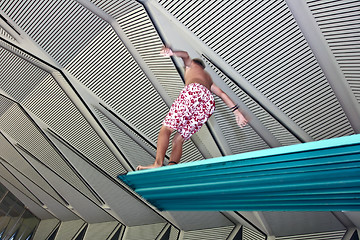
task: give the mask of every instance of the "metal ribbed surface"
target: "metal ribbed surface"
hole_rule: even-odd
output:
[[[58,200],[59,202],[63,202],[61,198],[58,195],[44,179],[33,168],[10,144],[4,137],[3,135],[0,135],[0,157],[4,159],[6,161],[18,171],[24,175],[33,182],[35,183],[54,198]]]
[[[16,39],[12,37],[12,35],[8,33],[5,29],[0,26],[0,35],[12,41],[16,41]]]
[[[259,90],[313,138],[317,140],[345,135],[351,133],[351,128],[344,114],[314,57],[285,2],[279,1],[248,2],[241,4],[234,2],[215,1],[209,2],[200,1],[190,4],[180,1],[158,1],[206,44]]]
[[[325,232],[308,234],[297,235],[281,237],[277,237],[276,240],[341,240],[346,232],[345,230],[340,230],[342,231]]]
[[[360,2],[352,0],[334,1],[326,1],[322,0],[312,1],[308,0],[307,3],[332,51],[338,63],[359,103],[360,103],[360,43]]]
[[[14,103],[10,101],[9,101],[3,97],[0,98],[1,99],[0,104],[1,102],[0,107],[0,116],[2,116],[8,109],[12,107],[15,103]]]
[[[227,239],[227,238],[233,229],[235,227],[231,226],[226,226],[228,227],[223,227],[207,229],[191,231],[185,232],[184,235],[183,240],[200,240],[219,239]]]
[[[87,43],[91,42],[94,37],[106,27],[106,22],[91,13],[75,1],[62,0],[56,1],[34,1],[30,0],[20,1],[5,0],[0,2],[0,8],[50,55],[64,67],[72,59],[78,54]]]
[[[106,223],[89,224],[87,229],[85,235],[84,239],[108,239],[112,232],[118,227],[119,223],[117,222],[104,222]]]
[[[31,121],[21,110],[16,104],[11,108],[0,118],[0,129],[8,134],[44,164],[55,172],[60,173],[62,177],[85,195],[97,203],[98,201],[70,168],[51,146]]]
[[[157,93],[142,71],[117,36],[113,30],[109,27],[103,32],[74,59],[67,68],[70,72],[101,99],[135,126],[152,139],[155,140],[163,118],[167,111],[167,107]],[[158,113],[156,114],[148,114],[150,113]]]
[[[241,153],[243,152],[259,150],[268,148],[268,146],[256,133],[252,128],[248,126],[242,129],[238,127],[235,120],[234,115],[230,112],[228,107],[224,104],[220,98],[216,97],[215,99],[216,105],[216,110],[213,114],[216,120],[219,125],[222,132],[226,139],[227,143],[231,150],[233,154]]]
[[[218,122],[226,139],[234,154],[241,153],[241,152],[258,150],[268,148],[268,146],[258,135],[252,128],[248,127],[241,129],[237,126],[233,115],[225,104],[218,98],[216,98],[216,110],[214,115]],[[243,91],[231,80],[212,64],[207,61],[214,70],[219,76],[236,94],[252,112],[264,125],[284,146],[299,143],[299,141],[257,103]]]
[[[72,221],[62,222],[55,237],[55,240],[61,240],[74,239],[74,238],[78,232],[80,232],[85,226],[86,228],[84,221],[80,220],[75,220],[77,221]]]
[[[27,61],[20,58],[6,50],[0,47],[0,76],[1,74],[0,83],[0,88],[16,100],[21,101],[44,79],[49,76],[49,74],[33,65]],[[27,74],[19,74],[22,72]]]
[[[243,226],[242,229],[242,240],[263,240],[267,239],[267,237],[261,234],[260,233]]]
[[[184,86],[184,84],[170,58],[164,57],[159,54],[161,48],[163,44],[148,15],[143,7],[122,17],[117,20],[119,24],[144,61],[155,76],[156,81],[160,83],[172,100],[175,100]]]
[[[1,158],[0,159],[0,177],[4,179],[14,187],[18,190],[20,191],[26,196],[39,205],[42,205],[42,203],[35,197],[33,193],[32,193],[20,182],[5,168],[5,164]]]
[[[125,173],[126,171],[89,124],[59,86],[53,78],[49,76],[20,103],[46,123],[54,131],[61,136],[73,146],[106,172],[113,177],[115,177],[120,173]],[[53,97],[48,99],[49,94]]]
[[[129,12],[136,11],[139,7],[143,6],[141,4],[136,1],[130,0],[124,0],[119,2],[118,0],[109,0],[105,1],[101,0],[89,0],[93,3],[98,7],[107,13],[115,19],[117,19],[123,16],[128,14]]]
[[[165,223],[161,223],[157,224],[145,225],[140,226],[128,227],[125,229],[125,233],[123,239],[130,240],[140,240],[138,239],[145,240],[151,240],[156,239],[156,237],[160,234],[161,230],[165,227]]]
[[[132,165],[135,169],[139,165],[149,165],[153,163],[155,159],[147,152],[126,134],[110,120],[97,109],[95,107],[95,111],[107,130],[113,138],[126,158]],[[134,132],[134,137],[137,137]],[[144,144],[148,144],[144,141],[143,142]],[[153,148],[155,153],[156,149]]]
[[[47,219],[49,220],[44,220],[40,221],[40,222],[33,236],[34,236],[34,239],[42,240],[46,240],[54,230],[59,224],[59,220],[55,219]]]
[[[179,234],[180,233],[179,229],[175,228],[176,227],[171,227],[170,233],[169,240],[178,240]]]
[[[35,58],[28,54],[16,47],[12,45],[7,42],[3,41],[0,37],[0,46],[6,51],[10,51],[15,54],[15,55],[20,56],[27,60],[27,61],[32,63],[37,64],[37,66],[45,65],[44,64],[44,63]]]

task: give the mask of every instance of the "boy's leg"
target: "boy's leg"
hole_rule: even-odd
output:
[[[159,167],[163,166],[163,164],[165,156],[167,149],[168,149],[170,136],[173,131],[173,129],[169,127],[165,126],[162,126],[159,133],[157,144],[157,148],[155,164],[156,165]]]
[[[169,143],[170,136],[173,130],[172,128],[166,126],[162,126],[159,133],[158,137],[157,146],[156,158],[154,164],[147,166],[143,166],[139,165],[136,169],[137,170],[147,169],[151,168],[155,168],[163,166],[164,159]]]
[[[177,132],[174,136],[173,140],[172,141],[172,151],[170,156],[169,165],[171,165],[179,163],[180,160],[182,155],[182,149],[184,141],[184,138]]]

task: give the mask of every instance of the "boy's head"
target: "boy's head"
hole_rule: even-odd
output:
[[[198,58],[196,58],[192,59],[193,62],[199,65],[204,69],[205,69],[205,65],[203,61],[202,60]]]

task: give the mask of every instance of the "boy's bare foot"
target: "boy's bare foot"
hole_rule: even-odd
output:
[[[152,165],[146,166],[140,166],[142,165],[137,166],[136,171],[141,170],[143,170],[148,169],[161,167],[161,165],[153,164]]]

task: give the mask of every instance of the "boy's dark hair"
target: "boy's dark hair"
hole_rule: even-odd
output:
[[[203,69],[205,69],[205,65],[202,59],[197,58],[193,58],[195,59],[192,59],[192,61],[201,66],[202,66]]]

